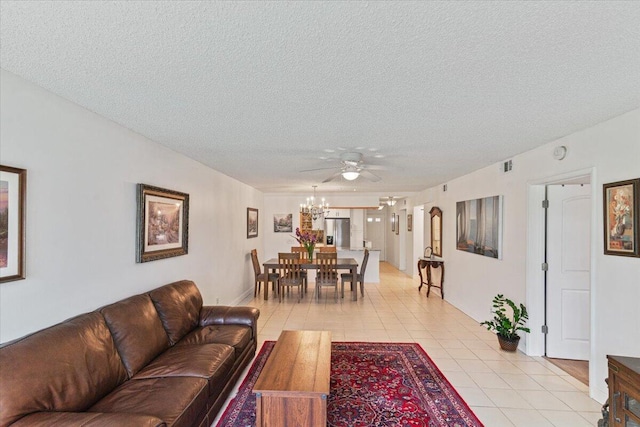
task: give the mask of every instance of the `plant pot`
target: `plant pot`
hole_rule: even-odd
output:
[[[505,351],[514,352],[517,350],[518,344],[520,339],[519,335],[515,337],[517,338],[509,339],[499,334],[497,334],[498,339],[501,349]]]

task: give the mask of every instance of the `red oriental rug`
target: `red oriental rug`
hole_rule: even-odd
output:
[[[434,427],[438,426],[473,427],[482,427],[482,424],[420,346],[414,343],[385,343],[333,342],[332,346],[330,395],[328,401],[328,426],[352,427],[379,426],[417,426]],[[250,369],[236,396],[229,404],[216,427],[238,427],[255,426],[255,396],[251,391],[274,345],[275,341],[266,341]]]

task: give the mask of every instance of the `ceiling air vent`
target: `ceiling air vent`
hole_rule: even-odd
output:
[[[509,161],[505,161],[502,166],[502,171],[505,173],[510,172],[512,169],[512,160],[507,160]]]

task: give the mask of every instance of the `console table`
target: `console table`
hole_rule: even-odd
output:
[[[444,274],[445,276],[444,261],[442,260],[430,259],[424,258],[420,258],[418,262],[418,270],[420,278],[420,282],[419,291],[420,291],[423,285],[427,285],[427,297],[429,297],[431,287],[440,288],[441,298],[444,299]],[[431,268],[432,269],[441,268],[441,276],[439,285],[435,285],[432,280],[432,275]],[[426,281],[424,280],[423,271],[424,269],[426,272]]]

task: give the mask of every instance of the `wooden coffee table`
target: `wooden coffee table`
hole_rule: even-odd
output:
[[[256,426],[327,426],[327,400],[330,390],[331,331],[282,331],[252,390],[256,395]]]

